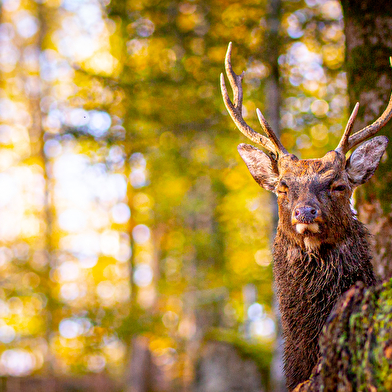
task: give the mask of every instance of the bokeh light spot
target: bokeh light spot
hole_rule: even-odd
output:
[[[96,111],[92,110],[94,111],[90,111],[89,116],[90,116],[88,124],[89,129],[89,133],[96,137],[100,137],[102,136],[107,132],[111,125],[111,118],[109,114],[105,112],[100,111]]]
[[[97,286],[97,293],[101,298],[105,299],[109,299],[113,297],[115,292],[115,288],[112,282],[108,280],[106,281],[101,281]]]
[[[136,266],[134,274],[134,280],[136,284],[140,287],[145,287],[149,285],[152,281],[153,277],[153,273],[151,267],[148,265],[143,263]]]
[[[132,233],[134,239],[136,243],[141,244],[143,244],[147,242],[150,238],[150,230],[147,226],[143,224],[138,224],[140,225],[137,225],[133,228]]]
[[[60,292],[63,299],[70,301],[74,300],[79,297],[80,291],[79,292],[79,287],[77,283],[66,283],[61,286]]]
[[[120,203],[113,206],[111,213],[112,213],[112,218],[115,223],[121,224],[126,223],[130,219],[131,213],[129,207],[124,203]]]
[[[87,362],[87,366],[90,371],[95,372],[97,373],[102,371],[105,367],[106,366],[106,362],[105,358],[101,355],[90,355],[88,358]]]
[[[261,337],[265,338],[270,339],[274,338],[275,334],[275,325],[274,321],[270,318],[266,317],[267,318],[260,319],[255,321],[251,323],[250,328],[250,333],[252,337]]]
[[[12,326],[2,325],[4,326],[0,326],[0,341],[6,344],[12,342],[15,338],[16,334],[14,328],[10,327]]]
[[[59,327],[59,331],[60,335],[64,337],[64,338],[71,339],[78,337],[83,331],[83,330],[80,324],[74,320],[70,319],[64,319],[60,322]]]
[[[324,100],[315,100],[311,105],[311,110],[314,115],[318,117],[324,117],[328,111],[329,109],[329,104]]]
[[[247,313],[249,319],[253,321],[256,320],[262,319],[265,315],[264,314],[264,310],[262,305],[256,302],[249,306]]]
[[[8,374],[12,376],[25,376],[29,374],[34,370],[35,364],[35,359],[33,355],[27,351],[22,349],[10,349],[3,352],[1,356],[1,363],[5,369]]]

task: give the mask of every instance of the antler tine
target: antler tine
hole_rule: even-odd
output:
[[[264,117],[259,109],[257,107],[256,111],[260,124],[264,131],[275,146],[277,147],[278,151],[284,155],[288,155],[288,152],[282,144],[279,139],[273,131],[271,127]]]
[[[245,72],[244,70],[240,75],[236,75],[232,69],[231,60],[232,42],[230,42],[226,53],[225,60],[225,68],[228,79],[233,91],[233,95],[234,103],[235,107],[242,110],[242,101],[243,97],[242,84],[242,80],[244,76]]]
[[[259,144],[277,156],[280,154],[288,154],[278,139],[265,119],[261,116],[263,120],[262,122],[259,115],[259,120],[264,130],[269,137],[269,138],[266,137],[253,130],[244,120],[242,116],[242,100],[243,98],[242,83],[244,72],[239,75],[235,74],[232,68],[231,61],[231,55],[232,43],[230,42],[226,53],[225,62],[225,68],[228,79],[233,92],[233,102],[230,101],[223,74],[221,74],[220,80],[222,95],[226,108],[237,127],[245,136],[255,143]],[[260,111],[257,109],[259,114]]]
[[[349,140],[353,125],[357,115],[359,107],[359,103],[357,102],[351,114],[347,124],[343,135],[336,149],[336,151],[342,152],[344,154],[349,151],[348,144],[349,146]]]
[[[390,100],[387,107],[381,116],[374,122],[356,133],[349,138],[348,144],[346,152],[370,137],[376,134],[381,128],[385,126],[387,122],[391,119],[392,115],[392,94]]]
[[[358,103],[354,109],[352,114],[347,125],[346,130],[339,145],[337,149],[338,150],[345,154],[354,147],[377,133],[380,129],[386,125],[388,121],[392,118],[392,93],[387,107],[379,118],[371,124],[360,130],[354,134],[350,136],[346,134],[349,127],[351,133],[352,123],[353,123],[358,109],[357,107]],[[392,65],[392,56],[390,59],[391,67]]]

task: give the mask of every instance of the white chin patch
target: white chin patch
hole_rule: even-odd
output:
[[[307,224],[301,223],[297,223],[296,226],[296,231],[300,234],[302,234],[307,230],[313,233],[318,233],[319,231],[319,227],[318,223],[313,223]]]
[[[304,239],[304,243],[307,251],[310,252],[317,250],[320,247],[321,243],[317,238],[311,237],[307,237]]]

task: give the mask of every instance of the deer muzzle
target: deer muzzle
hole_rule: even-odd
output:
[[[313,206],[306,205],[304,206],[297,206],[294,210],[292,214],[292,225],[295,225],[296,231],[301,234],[303,234],[307,231],[312,233],[316,233],[320,232],[319,223],[317,223],[321,221],[321,211],[317,208]]]

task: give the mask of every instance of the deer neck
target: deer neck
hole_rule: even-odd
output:
[[[312,252],[305,249],[279,228],[274,246],[274,271],[276,291],[279,305],[285,342],[284,363],[285,372],[289,389],[293,389],[298,383],[309,378],[311,371],[316,364],[319,356],[318,337],[329,314],[341,295],[358,281],[362,281],[367,286],[373,285],[375,281],[368,244],[368,233],[366,229],[360,222],[356,221],[354,230],[348,230],[346,237],[337,244],[323,243]]]
[[[327,262],[333,265],[337,264],[342,265],[346,263],[361,264],[370,262],[371,258],[369,247],[369,234],[365,226],[356,219],[352,219],[349,226],[344,229],[344,236],[339,236],[335,241],[328,237],[328,241],[323,241],[323,238],[315,236],[301,236],[293,235],[292,232],[287,232],[284,227],[278,226],[277,234],[274,245],[274,258],[289,267],[294,267],[302,263],[307,260],[319,261],[321,263]]]
[[[358,281],[362,281],[367,287],[375,283],[375,278],[367,239],[369,235],[363,224],[355,219],[355,227],[347,232],[347,236],[337,244],[323,243],[313,252],[304,249],[278,228],[278,231],[274,246],[274,274],[279,305],[282,317],[283,327],[286,337],[293,334],[292,340],[300,339],[305,342],[317,337],[335,303],[342,294]]]

